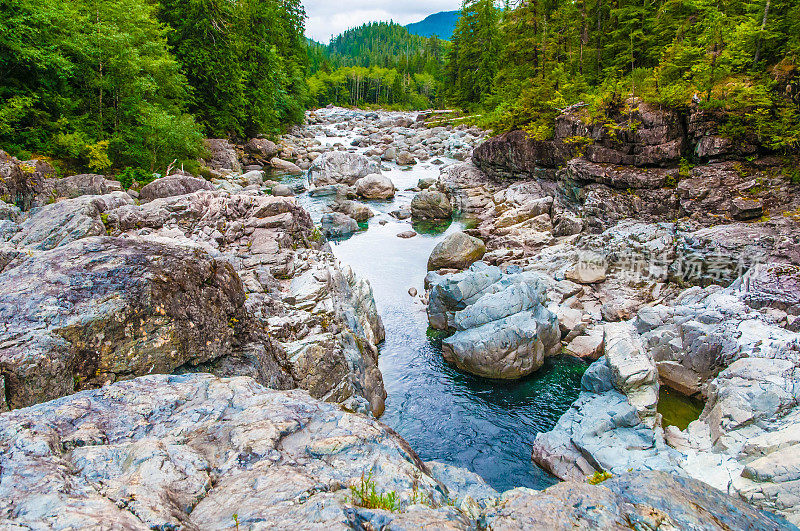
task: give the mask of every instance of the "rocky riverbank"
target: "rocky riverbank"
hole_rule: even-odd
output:
[[[781,529],[790,525],[751,505],[796,518],[795,441],[798,289],[793,187],[762,203],[770,220],[716,224],[699,215],[676,221],[646,211],[652,198],[619,187],[674,193],[670,176],[654,178],[661,170],[614,169],[627,174],[576,183],[553,157],[547,171],[519,172],[531,161],[497,154],[521,149],[514,135],[484,142],[485,133],[470,127],[426,127],[424,115],[323,108],[278,143],[256,138],[242,145],[211,138],[205,179],[178,172],[135,190],[97,174],[56,178],[46,161],[19,161],[0,152],[0,410],[1,523],[10,527],[86,527],[222,529],[307,528],[606,528]],[[492,377],[517,378],[538,369],[546,357],[565,352],[597,361],[585,374],[580,398],[552,431],[537,438],[533,459],[566,482],[540,492],[516,488],[500,495],[470,471],[421,460],[401,437],[374,419],[383,412],[386,394],[377,351],[386,334],[368,282],[334,257],[325,237],[356,234],[375,212],[370,205],[398,194],[417,194],[390,215],[419,225],[468,214],[478,226],[442,240],[429,263],[428,293],[420,294],[435,328],[456,332],[442,342],[445,359],[463,369]],[[661,383],[706,398],[706,410],[686,431],[661,424],[657,400]],[[424,162],[443,166],[439,179],[422,179],[410,190],[398,189],[386,164],[408,167]],[[716,255],[770,262],[738,280],[740,263],[721,260],[722,274],[706,265]],[[701,198],[678,203],[687,212],[713,195],[727,201],[729,175]],[[298,197],[308,188],[328,209],[311,216]],[[714,212],[721,218],[755,207],[740,203]],[[615,476],[597,486],[585,479],[601,469]],[[700,256],[695,278],[679,268]],[[648,265],[633,276],[628,264],[644,260]],[[662,129],[668,119],[650,120]]]
[[[800,454],[793,426],[798,413],[800,350],[800,228],[797,217],[800,187],[789,180],[779,159],[758,155],[758,146],[735,146],[717,134],[714,119],[697,111],[687,119],[632,101],[632,111],[610,125],[593,125],[580,109],[569,109],[557,120],[554,140],[536,142],[520,131],[493,138],[475,149],[471,162],[444,170],[437,186],[479,219],[477,227],[466,232],[483,240],[488,251],[482,260],[514,275],[522,272],[545,287],[544,305],[559,318],[563,352],[596,361],[583,377],[581,396],[551,432],[537,436],[532,459],[561,479],[578,479],[595,472],[664,471],[701,480],[742,499],[800,522],[800,467],[793,456]],[[486,267],[476,263],[463,280],[433,280],[429,313],[433,327],[439,322],[441,293],[450,290],[447,283],[458,282],[469,299],[462,303],[452,296],[454,317],[466,319],[474,303],[489,307],[481,313],[501,324],[506,315],[536,308],[535,303],[497,295],[500,275],[488,283],[481,280]],[[703,412],[684,430],[664,424],[658,409],[662,385],[705,401]],[[506,369],[538,358],[523,356],[505,339]],[[543,320],[527,319],[526,330],[534,335]]]

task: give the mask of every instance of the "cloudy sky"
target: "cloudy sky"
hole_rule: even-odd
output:
[[[392,20],[403,25],[421,20],[434,12],[455,10],[460,8],[461,0],[304,0],[304,4],[308,18],[306,22],[306,35],[311,38],[320,42],[328,43],[331,37],[345,30],[369,21],[385,21]]]

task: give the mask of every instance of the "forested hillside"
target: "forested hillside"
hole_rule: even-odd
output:
[[[631,0],[580,0],[573,2],[522,2],[516,7],[503,9],[491,0],[466,0],[454,34],[447,69],[449,96],[458,104],[489,113],[483,120],[497,130],[525,127],[537,137],[546,138],[552,134],[553,117],[557,110],[583,101],[594,118],[602,120],[605,114],[620,109],[629,95],[652,103],[678,108],[694,103],[727,115],[726,135],[736,136],[747,131],[756,133],[768,147],[780,150],[797,148],[800,140],[798,57],[800,53],[800,4],[795,0],[735,0],[724,2],[701,0],[666,0],[662,2],[635,2]]]
[[[392,23],[381,22],[366,24],[347,31],[333,38],[329,46],[310,43],[309,52],[312,75],[308,81],[313,103],[321,106],[330,103],[341,105],[375,105],[411,108],[426,108],[443,102],[443,94],[441,82],[447,43],[435,37],[425,38],[410,34],[405,27]]]
[[[155,170],[176,158],[191,163],[201,150],[203,136],[245,136],[277,132],[285,124],[301,119],[307,96],[304,81],[307,57],[302,39],[305,14],[299,0],[245,0],[235,3],[213,0],[77,0],[65,3],[52,0],[5,0],[0,21],[0,147],[24,158],[35,155],[52,157],[70,169],[101,171],[129,166]]]

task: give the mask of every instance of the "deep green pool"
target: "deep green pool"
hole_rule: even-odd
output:
[[[657,412],[662,415],[662,425],[665,427],[673,425],[684,431],[691,422],[698,419],[704,407],[703,401],[697,398],[690,397],[670,388],[666,386],[662,385],[659,392],[659,399],[657,407]]]

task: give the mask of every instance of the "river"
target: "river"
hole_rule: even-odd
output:
[[[416,186],[419,178],[439,176],[439,166],[426,162],[405,170],[392,163],[384,163],[384,174],[391,178],[399,192],[392,201],[364,201],[378,214],[369,221],[367,229],[345,239],[331,242],[333,253],[341,260],[370,281],[378,309],[386,329],[386,340],[380,346],[380,366],[388,395],[385,413],[380,419],[407,440],[423,460],[436,460],[473,470],[499,491],[521,486],[542,489],[558,481],[530,461],[531,445],[537,433],[550,430],[577,397],[582,374],[586,366],[582,361],[567,357],[549,359],[544,367],[529,377],[518,381],[498,381],[482,379],[462,372],[448,365],[441,356],[440,339],[429,331],[424,304],[407,293],[412,286],[422,294],[428,256],[436,244],[448,234],[463,228],[463,222],[458,220],[446,227],[425,231],[411,239],[398,238],[397,234],[411,229],[411,221],[399,221],[387,214],[400,206],[409,204],[415,193],[406,189]],[[317,223],[331,197],[313,198],[303,193],[301,200]],[[348,143],[348,136],[321,139],[324,143]],[[455,161],[442,159],[447,164]]]

